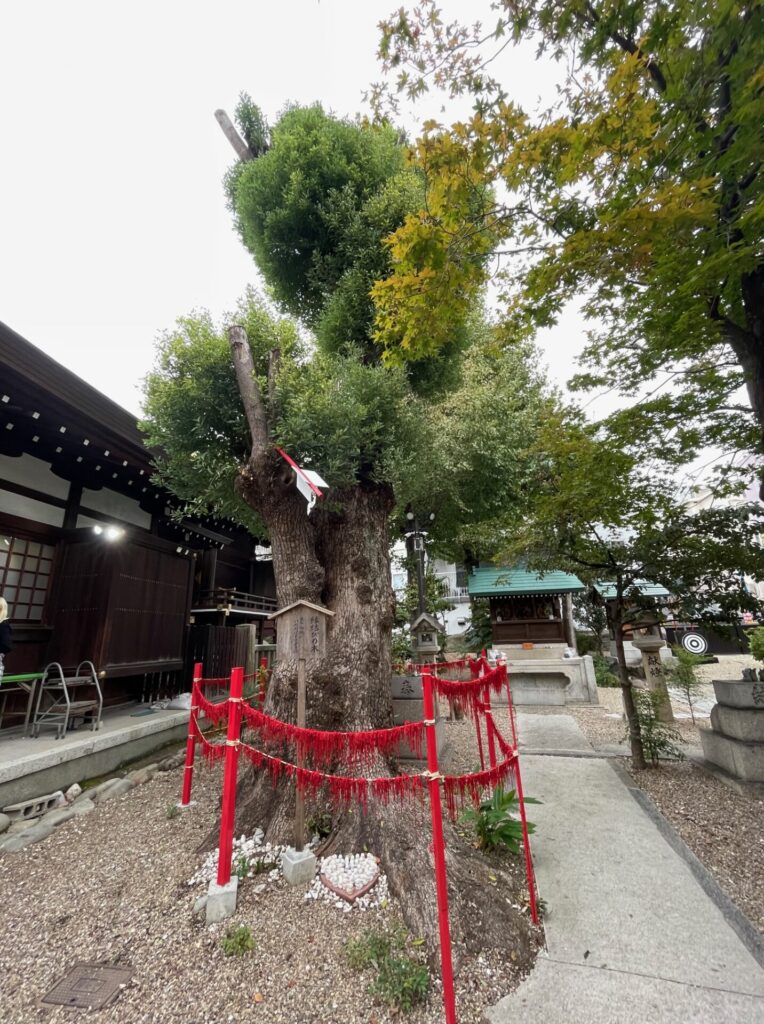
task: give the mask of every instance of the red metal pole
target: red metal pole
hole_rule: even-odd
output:
[[[480,759],[481,771],[485,771],[485,762],[481,728],[480,719],[480,711],[477,704],[473,704],[473,715],[476,732],[479,754]]]
[[[195,755],[196,737],[195,727],[198,719],[198,700],[199,686],[203,669],[202,663],[194,663],[191,697],[191,704],[183,781],[182,786],[181,807],[188,807],[191,801],[192,781]]]
[[[506,685],[508,708],[510,727],[513,740],[513,745],[517,751],[518,746],[516,725],[515,716],[515,712],[511,695],[511,689],[508,671],[507,669],[506,680]]]
[[[217,882],[221,886],[227,885],[231,877],[231,868],[239,751],[241,720],[242,715],[243,669],[239,667],[232,670],[228,703],[228,727],[226,745],[224,784],[221,817]]]
[[[539,922],[535,888],[535,875],[532,860],[525,809],[519,758],[517,756],[515,771],[517,790],[522,828],[527,878],[529,887],[529,899],[532,923],[536,926]]]
[[[432,677],[427,671],[422,677],[427,750],[428,780],[432,820],[433,850],[435,869],[444,1006],[446,1024],[456,1024],[456,1011],[448,904],[447,880],[445,860],[445,845],[443,836],[442,813],[438,764]]]
[[[485,702],[483,706],[486,723],[490,769],[496,768],[497,764],[496,744],[493,730],[494,726],[492,718],[492,711],[490,695],[490,691],[486,691]]]
[[[266,697],[266,679],[268,662],[266,658],[262,658],[260,662],[259,671],[259,702],[260,710],[263,710]]]

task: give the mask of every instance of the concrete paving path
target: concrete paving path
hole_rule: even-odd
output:
[[[614,761],[591,757],[592,750],[571,716],[519,714],[519,733],[528,750],[549,752],[522,755],[524,792],[545,802],[529,809],[537,828],[533,846],[539,892],[549,906],[545,922],[546,946],[528,979],[484,1015],[489,1024],[725,1024],[764,1024],[764,945],[742,917],[647,800]],[[574,754],[556,757],[557,744]]]

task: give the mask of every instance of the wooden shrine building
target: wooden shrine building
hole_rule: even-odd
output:
[[[495,645],[534,644],[564,644],[575,649],[575,631],[572,612],[572,593],[584,592],[584,586],[576,576],[560,571],[534,572],[519,568],[498,568],[494,566],[473,569],[467,583],[471,599],[487,599],[489,603],[492,638]]]
[[[36,672],[53,660],[72,667],[84,659],[92,660],[104,680],[105,704],[124,702],[161,689],[166,693],[186,688],[190,664],[205,646],[203,637],[232,624],[259,623],[258,639],[276,605],[271,562],[258,560],[256,539],[234,524],[209,518],[181,519],[175,497],[152,482],[152,460],[133,416],[0,322],[0,594],[8,601],[15,648],[6,659],[6,673]]]

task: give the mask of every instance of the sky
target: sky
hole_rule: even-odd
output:
[[[277,3],[184,0],[136,1],[128,5],[80,0],[29,0],[4,6],[0,20],[4,43],[0,74],[0,126],[2,181],[0,192],[0,320],[127,409],[140,413],[140,381],[152,366],[155,337],[192,309],[207,309],[217,318],[234,307],[247,285],[259,283],[256,267],[234,232],[220,182],[235,156],[212,115],[220,106],[232,114],[240,91],[248,92],[272,121],[287,102],[320,102],[342,116],[364,111],[363,92],[381,73],[376,57],[379,21],[397,7],[395,0],[281,0]],[[532,45],[507,50],[498,68],[511,95],[528,107],[553,96],[555,67],[537,63]],[[583,325],[574,310],[540,340],[553,379],[562,384],[573,371],[573,356],[583,345]],[[430,95],[403,117],[410,132],[428,116],[450,121],[466,113],[464,106]],[[446,0],[445,11],[472,23],[482,4],[473,0]]]

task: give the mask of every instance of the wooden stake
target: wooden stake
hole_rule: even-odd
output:
[[[306,724],[306,658],[299,658],[298,663],[297,694],[297,723],[298,727],[304,728]],[[294,842],[295,850],[300,851],[304,848],[305,821],[305,814],[304,797],[298,788],[296,794]],[[298,758],[297,763],[298,767],[303,767],[302,759]]]

